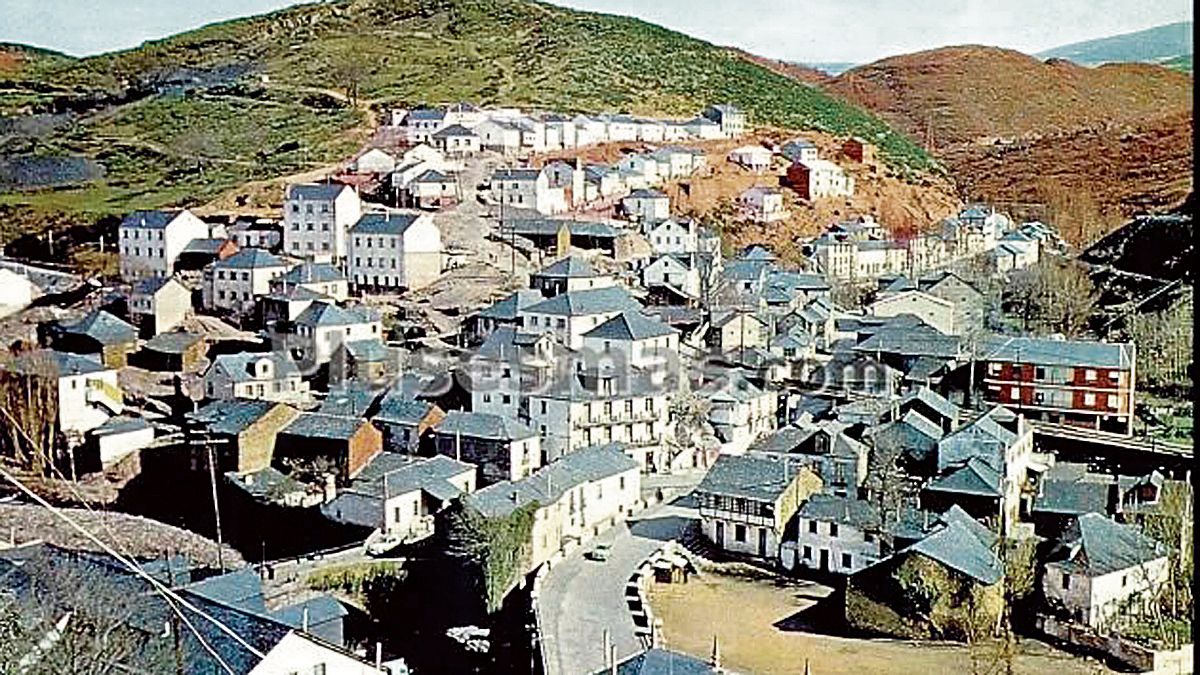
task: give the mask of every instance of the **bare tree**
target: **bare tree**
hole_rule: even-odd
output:
[[[1079,263],[1048,258],[1043,258],[1038,264],[1013,274],[1005,300],[1021,319],[1024,330],[1036,333],[1060,333],[1068,337],[1078,337],[1087,332],[1088,325],[1096,310],[1098,294],[1085,268]]]
[[[0,454],[20,468],[46,476],[57,459],[55,449],[61,447],[59,423],[58,372],[49,355],[43,352],[24,354],[18,367],[10,357],[7,363],[0,363]]]
[[[352,107],[358,106],[359,86],[366,73],[366,68],[363,62],[355,55],[347,55],[333,64],[332,74],[339,87],[343,91],[348,103]]]

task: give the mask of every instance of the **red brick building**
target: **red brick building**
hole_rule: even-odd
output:
[[[1134,413],[1136,346],[1131,343],[1109,343],[1021,337],[996,337],[986,342],[979,366],[982,371],[980,376],[985,400],[1018,410],[1031,419],[1082,426],[1132,435]]]
[[[844,142],[842,146],[842,153],[845,158],[855,162],[863,164],[872,163],[875,161],[875,147],[861,138],[853,137]]]

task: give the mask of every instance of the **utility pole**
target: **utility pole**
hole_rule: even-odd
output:
[[[220,517],[215,465],[214,452],[211,442],[206,438],[205,443],[208,461],[215,519],[218,562],[219,567],[222,573],[226,572],[223,557],[223,541]]]

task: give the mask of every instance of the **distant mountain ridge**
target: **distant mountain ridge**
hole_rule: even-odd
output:
[[[1053,48],[1036,54],[1039,59],[1060,58],[1090,66],[1104,63],[1135,62],[1161,63],[1193,54],[1193,22],[1185,21],[1134,32],[1074,43]],[[1190,57],[1187,62],[1190,68]]]

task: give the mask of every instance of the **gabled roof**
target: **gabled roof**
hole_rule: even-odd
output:
[[[133,326],[103,310],[98,309],[91,312],[75,323],[62,326],[62,331],[66,334],[85,336],[94,340],[102,345],[114,345],[137,341],[137,331]]]
[[[488,413],[452,410],[435,427],[436,432],[443,435],[459,435],[488,440],[517,441],[536,436],[536,432],[512,417]]]
[[[902,396],[899,403],[902,408],[907,407],[918,402],[922,403],[943,416],[953,421],[957,420],[959,413],[959,407],[928,387],[920,387],[910,391]]]
[[[1061,340],[1044,338],[995,336],[985,340],[983,361],[1003,361],[1055,366],[1108,368],[1122,370],[1133,368],[1134,349],[1132,344]]]
[[[339,270],[329,263],[307,261],[292,268],[280,277],[284,282],[291,284],[324,283],[347,281],[347,277]]]
[[[567,292],[531,306],[524,310],[529,313],[571,316],[581,316],[640,309],[641,305],[623,288],[614,286],[595,289],[587,289]]]
[[[330,391],[316,411],[323,414],[355,417],[364,415],[380,397],[380,392],[360,386],[352,386]]]
[[[171,282],[178,284],[187,289],[187,286],[174,277],[161,277],[156,276],[144,278],[134,283],[132,287],[132,293],[135,295],[154,295]]]
[[[414,211],[404,211],[393,209],[387,209],[381,212],[375,211],[363,213],[357,222],[349,230],[350,234],[379,235],[400,235],[421,219],[422,213]]]
[[[981,542],[977,533],[968,525],[956,519],[898,553],[919,553],[984,584],[990,585],[999,581],[1003,573],[1002,565],[992,550]]]
[[[452,124],[437,131],[432,134],[432,138],[439,139],[454,137],[468,137],[477,135],[471,130],[459,124]]]
[[[700,493],[747,498],[762,501],[775,501],[795,479],[799,471],[785,459],[758,455],[729,455],[721,454],[716,460],[696,489]]]
[[[263,359],[267,359],[271,362],[273,371],[272,379],[279,379],[300,375],[299,369],[293,359],[287,352],[279,351],[271,352],[246,352],[231,354],[224,354],[216,356],[206,373],[206,377],[213,372],[221,372],[233,382],[249,382],[257,379],[253,373],[253,365]]]
[[[342,326],[373,322],[379,319],[371,309],[364,307],[342,307],[331,302],[314,301],[295,320],[296,324],[315,327]]]
[[[878,511],[871,502],[854,498],[836,496],[822,493],[818,493],[810,496],[797,514],[802,518],[830,522],[853,527],[859,530],[870,530],[881,527],[881,520]]]
[[[582,337],[611,340],[642,340],[674,334],[678,334],[678,330],[660,321],[647,317],[639,312],[626,310],[586,332]]]
[[[926,490],[987,497],[998,497],[1002,495],[1001,475],[988,461],[974,455],[961,464],[951,467],[944,473],[933,480],[926,486]]]
[[[306,412],[296,417],[288,426],[282,429],[280,433],[303,437],[336,440],[347,440],[354,436],[361,427],[369,422],[360,417],[355,417]]]
[[[1165,547],[1160,543],[1142,534],[1136,527],[1118,523],[1098,513],[1087,513],[1074,520],[1062,537],[1063,547],[1057,552],[1055,565],[1069,572],[1095,577],[1131,568],[1168,555]]]
[[[388,360],[389,354],[386,345],[378,338],[370,338],[366,339],[350,341],[342,343],[342,347],[351,358],[361,363],[372,362],[382,362]]]
[[[591,278],[605,275],[596,271],[587,260],[579,256],[569,255],[546,266],[535,272],[535,276],[554,278]]]
[[[253,248],[248,248],[240,250],[230,257],[217,261],[213,264],[215,269],[261,269],[277,267],[286,267],[287,263],[281,258],[261,249]]]
[[[629,199],[669,199],[668,195],[660,190],[654,189],[641,188],[632,191],[624,198]]]
[[[537,289],[520,289],[515,292],[475,313],[477,317],[508,321],[514,321],[518,318],[520,311],[545,299]]]
[[[386,483],[387,494],[394,497],[417,490],[421,490],[444,502],[448,501],[463,494],[462,490],[448,481],[465,473],[475,473],[476,467],[472,464],[459,461],[443,455],[437,455],[427,459],[420,459],[400,468],[386,472],[383,479]]]
[[[147,229],[163,229],[175,220],[184,211],[180,210],[136,210],[125,216],[121,223],[120,227],[131,227]]]
[[[452,178],[441,172],[433,169],[428,169],[420,174],[411,181],[414,183],[418,183],[441,184],[454,182]]]
[[[384,423],[417,426],[428,414],[433,407],[433,403],[415,399],[402,392],[389,391],[379,402],[379,409],[373,419]]]
[[[174,354],[181,354],[198,343],[204,340],[203,335],[181,331],[173,331],[164,333],[160,333],[149,339],[144,345],[144,349],[161,353]]]
[[[240,433],[280,404],[271,401],[231,399],[213,401],[186,415],[187,419],[205,425],[209,432],[228,435],[235,435]]]
[[[292,184],[287,187],[286,194],[286,199],[297,199],[317,201],[332,201],[339,197],[344,190],[353,190],[347,185],[336,183],[306,183],[304,184]]]
[[[465,502],[487,517],[502,517],[533,502],[546,505],[556,502],[564,493],[582,484],[637,470],[639,464],[623,452],[618,443],[584,448],[571,452],[543,467],[530,476],[515,482],[501,481],[464,497]]]

